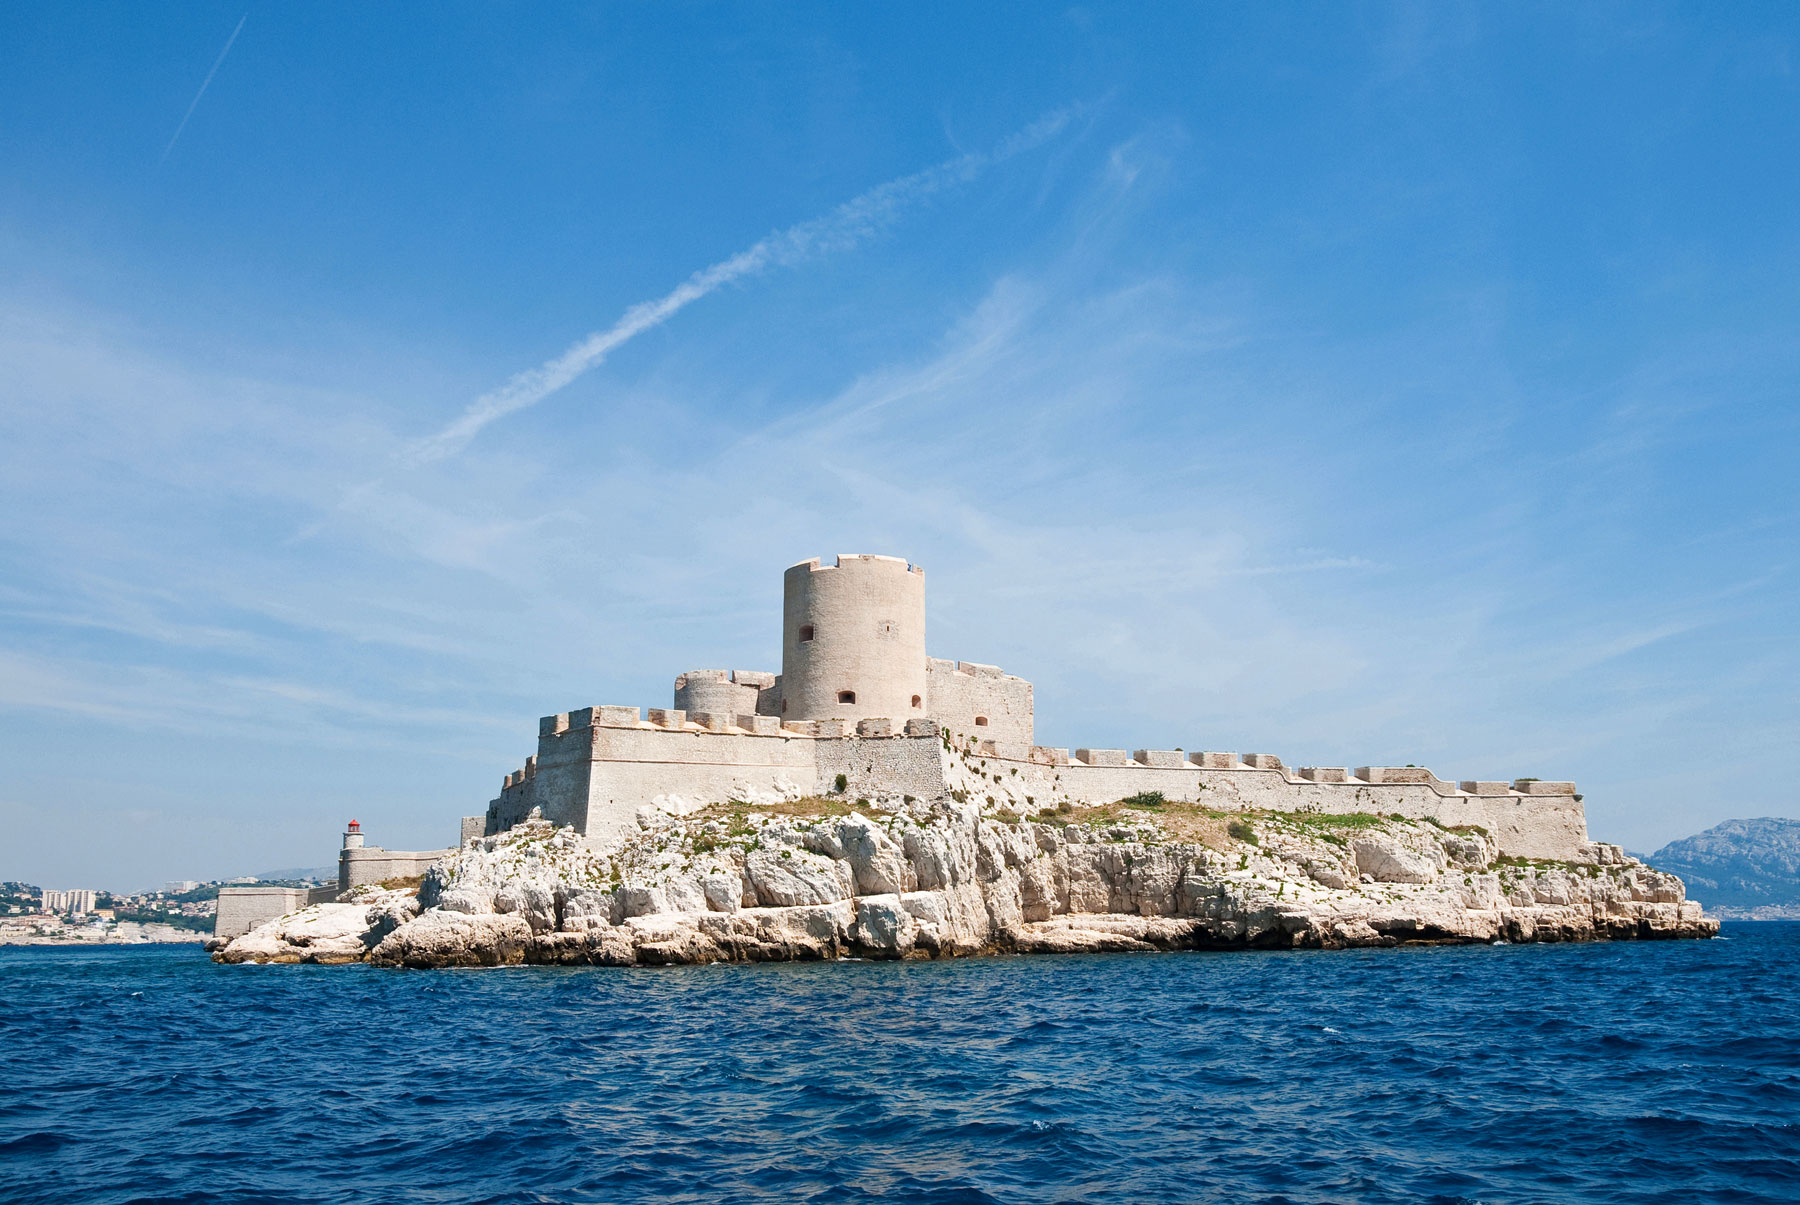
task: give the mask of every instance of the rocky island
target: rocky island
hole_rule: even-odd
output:
[[[1592,844],[1587,861],[1561,862],[1501,856],[1489,832],[1391,816],[1229,811],[1144,796],[1104,806],[1050,809],[1036,817],[984,814],[976,805],[811,798],[716,805],[683,817],[661,816],[607,851],[588,849],[572,829],[533,818],[498,836],[476,839],[431,868],[417,886],[359,887],[353,898],[310,906],[220,946],[213,957],[224,962],[356,962],[415,967],[563,964],[635,965],[840,958],[911,958],[1010,953],[1371,946],[1404,944],[1706,937],[1718,931],[1673,876],[1650,869],[1610,845]]]
[[[1705,937],[1717,932],[1677,879],[1588,836],[1581,796],[1569,781],[1444,781],[1423,767],[1291,767],[1269,754],[1042,747],[1033,743],[1033,685],[996,667],[925,656],[923,571],[895,557],[849,556],[797,563],[784,576],[782,672],[695,670],[677,676],[671,709],[599,705],[541,718],[536,753],[507,776],[483,815],[464,818],[457,848],[410,854],[367,847],[355,821],[346,834],[337,889],[258,899],[222,895],[214,955],[220,962],[358,962],[417,967],[535,963],[648,964],[1023,953]]]

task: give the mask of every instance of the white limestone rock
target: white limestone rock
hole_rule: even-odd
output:
[[[361,893],[355,901],[316,904],[267,922],[229,942],[214,954],[215,960],[227,963],[342,963],[362,961],[371,947],[381,938],[410,922],[419,910],[411,892],[373,889]]]
[[[745,856],[744,873],[760,906],[783,907],[830,903],[851,898],[855,893],[854,872],[847,861],[833,859],[802,849],[788,847],[753,850]]]
[[[517,914],[476,915],[432,909],[388,935],[369,954],[368,961],[381,965],[416,967],[500,966],[522,963],[533,931],[525,918]]]
[[[1356,835],[1351,843],[1358,869],[1378,883],[1427,883],[1435,880],[1449,862],[1441,845],[1417,840],[1404,842],[1389,832],[1369,832]]]
[[[1390,945],[1405,942],[1536,941],[1707,935],[1717,930],[1684,895],[1680,881],[1601,847],[1578,863],[1500,862],[1490,835],[1390,817],[1333,825],[1332,818],[1259,814],[1255,839],[1173,839],[1149,810],[1113,809],[1069,823],[996,817],[973,805],[901,802],[865,814],[800,816],[733,805],[723,812],[701,811],[627,835],[599,850],[537,819],[499,836],[473,841],[428,873],[417,894],[379,892],[353,903],[315,906],[261,927],[218,950],[219,961],[356,961],[411,967],[561,963],[622,966],[715,961],[946,957],[990,952],[1137,951],[1195,948]]]

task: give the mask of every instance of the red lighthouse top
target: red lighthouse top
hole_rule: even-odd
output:
[[[360,831],[359,820],[353,819],[348,822],[348,830],[354,832]]]

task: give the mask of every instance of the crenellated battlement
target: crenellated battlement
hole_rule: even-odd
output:
[[[827,573],[840,569],[868,569],[903,572],[923,577],[924,571],[922,567],[910,564],[905,558],[871,554],[839,554],[831,564],[824,564],[821,557],[808,558],[789,567],[789,573],[803,568],[813,573]]]
[[[1150,749],[1058,748],[988,737],[978,731],[956,734],[977,756],[1036,765],[1160,770],[1274,773],[1289,783],[1325,786],[1416,786],[1442,796],[1505,797],[1549,797],[1577,795],[1574,782],[1521,779],[1506,781],[1441,779],[1426,767],[1290,767],[1274,754]],[[540,735],[549,739],[595,728],[611,728],[822,741],[871,740],[939,735],[943,727],[935,720],[892,717],[782,721],[779,717],[746,713],[690,712],[674,709],[597,705],[541,718]],[[537,756],[503,780],[503,790],[518,788],[537,776]],[[999,675],[997,667],[942,661],[934,663],[974,677]],[[726,671],[698,671],[719,674],[719,681],[732,680]]]

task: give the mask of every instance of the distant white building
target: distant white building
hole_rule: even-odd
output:
[[[201,885],[195,880],[176,880],[168,882],[165,886],[165,892],[169,894],[183,894],[194,890]]]
[[[96,891],[89,889],[77,889],[68,891],[57,891],[43,890],[42,895],[42,909],[45,913],[79,915],[94,911],[96,904]]]

